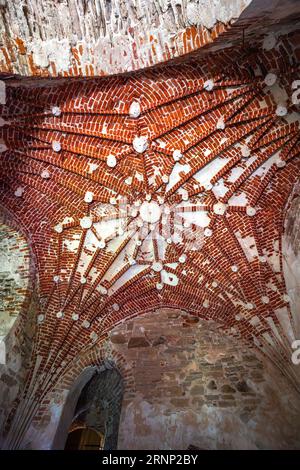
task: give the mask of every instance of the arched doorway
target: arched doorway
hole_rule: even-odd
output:
[[[103,371],[94,375],[82,390],[77,403],[69,431],[65,446],[65,450],[86,450],[113,449],[117,448],[119,424],[123,395],[123,381],[121,376],[116,369],[112,368]]]
[[[99,450],[103,449],[104,441],[104,435],[91,428],[84,427],[80,427],[70,431],[69,432],[65,447],[65,450]]]

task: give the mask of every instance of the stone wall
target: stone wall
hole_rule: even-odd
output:
[[[12,227],[7,225],[7,221],[5,216],[0,215],[0,347],[1,351],[0,372],[0,443],[6,431],[6,425],[9,421],[9,415],[19,394],[26,375],[34,331],[34,318],[37,308],[36,296],[32,294],[32,281],[30,271],[30,253],[28,244],[23,235]]]
[[[291,303],[291,308],[296,329],[297,339],[300,339],[300,269],[300,181],[295,186],[287,205],[287,211],[285,221],[285,229],[283,237],[283,265],[287,290]]]
[[[118,449],[186,449],[191,445],[204,449],[241,449],[300,448],[300,398],[275,371],[266,366],[253,350],[246,347],[240,341],[228,338],[211,322],[202,321],[175,310],[162,309],[142,316],[135,320],[126,322],[114,329],[110,336],[113,348],[122,354],[131,366],[135,384],[135,391],[125,393],[120,423]]]
[[[0,341],[4,338],[13,325],[25,300],[29,281],[29,249],[26,241],[22,235],[2,222],[0,217]]]

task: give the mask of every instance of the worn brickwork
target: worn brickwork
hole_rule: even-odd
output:
[[[114,348],[120,352],[132,368],[135,390],[125,394],[120,424],[119,449],[187,449],[190,444],[202,449],[239,448],[298,448],[300,444],[299,432],[300,428],[299,416],[300,404],[299,396],[291,391],[275,370],[269,371],[254,350],[248,348],[239,341],[234,341],[223,334],[222,330],[212,323],[193,318],[183,312],[169,309],[161,309],[125,323],[115,328],[109,336]],[[287,405],[288,398],[293,405]]]
[[[252,0],[226,0],[210,1],[204,9],[202,2],[198,0],[189,1],[155,0],[88,1],[80,0],[43,1],[23,0],[21,8],[16,9],[14,0],[5,0],[0,3],[1,27],[0,71],[20,74],[26,76],[98,76],[131,71],[154,65],[183,55],[213,43],[217,37],[227,31]],[[236,38],[240,35],[240,30],[235,33]]]

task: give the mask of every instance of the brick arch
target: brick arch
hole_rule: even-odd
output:
[[[37,411],[33,419],[33,423],[35,427],[39,428],[41,432],[45,431],[43,421],[49,412],[49,404],[54,403],[59,395],[65,397],[62,406],[62,410],[52,444],[52,448],[63,448],[69,427],[72,421],[75,408],[80,395],[83,389],[94,376],[106,370],[112,369],[117,371],[121,378],[123,386],[123,393],[130,393],[134,391],[134,382],[131,368],[122,354],[108,348],[106,344],[103,343],[75,360],[66,373],[62,375],[58,383],[38,406]],[[26,445],[26,437],[23,444]]]

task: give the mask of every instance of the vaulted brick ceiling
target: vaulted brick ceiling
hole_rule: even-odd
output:
[[[296,333],[283,275],[281,241],[286,202],[299,175],[299,115],[293,88],[299,76],[299,41],[296,32],[280,37],[270,36],[250,49],[241,47],[218,52],[205,58],[128,75],[84,81],[26,84],[7,81],[6,103],[3,107],[0,190],[0,203],[28,234],[35,260],[41,309],[37,315],[38,332],[32,357],[32,366],[24,396],[39,399],[23,412],[32,417],[44,397],[79,355],[104,339],[113,326],[126,319],[160,306],[178,307],[202,318],[214,320],[225,333],[241,339],[255,346],[284,372],[295,386],[299,388],[297,377],[290,361],[291,341]]]

